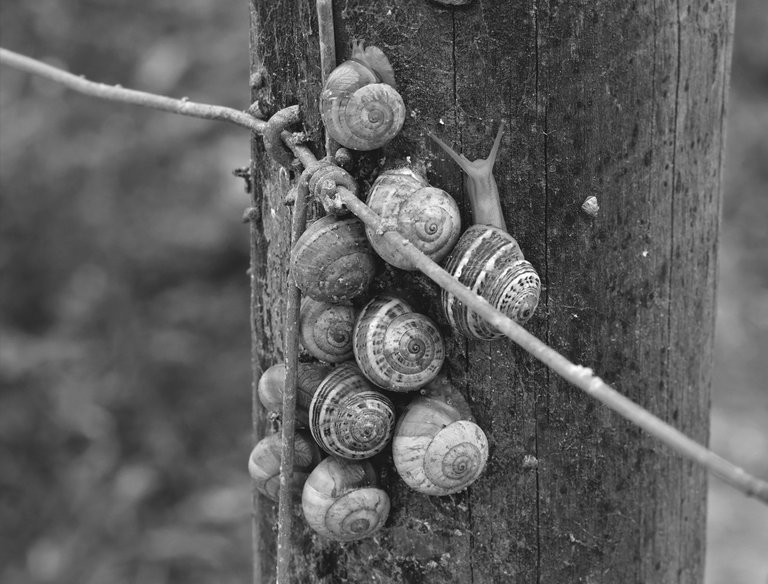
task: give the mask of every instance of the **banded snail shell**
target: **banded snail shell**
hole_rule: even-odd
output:
[[[411,242],[414,246],[436,262],[442,260],[450,251],[456,243],[461,232],[461,222],[459,209],[454,199],[445,191],[430,186],[424,178],[407,167],[382,172],[374,183],[368,195],[367,204],[386,221],[394,222],[398,232]],[[366,227],[366,233],[374,249],[387,263],[404,270],[417,270],[416,266],[395,247],[373,229]]]
[[[372,386],[353,363],[344,363],[332,371],[319,386],[310,404],[309,412],[310,428],[313,437],[322,449],[331,454],[347,459],[362,459],[371,457],[383,450],[391,439],[395,421],[395,410],[391,400]]]
[[[296,284],[304,294],[316,300],[341,304],[350,302],[354,298],[365,293],[373,280],[376,269],[376,257],[365,235],[364,227],[361,221],[355,217],[338,218],[330,214],[321,218],[308,227],[293,247],[291,254],[291,268]]]
[[[354,307],[317,301],[307,297],[302,300],[300,315],[300,337],[302,346],[315,358],[331,363],[338,363],[351,359],[353,355],[353,332],[357,311]]]
[[[326,537],[339,541],[352,541],[369,537],[382,528],[386,522],[390,509],[390,499],[386,492],[379,488],[376,473],[369,461],[346,461],[331,456],[323,460],[312,472],[305,482],[302,494],[302,508],[306,521],[313,530]]]
[[[362,310],[355,325],[354,338],[354,350],[355,358],[362,372],[371,382],[384,389],[403,392],[418,389],[436,377],[442,367],[445,357],[444,343],[440,331],[429,317],[416,312],[404,301],[393,296],[381,295],[371,300]]]
[[[308,411],[311,400],[318,386],[330,371],[328,367],[319,363],[308,363],[298,362],[296,401],[296,422],[302,427],[308,427],[309,420]],[[285,380],[285,367],[284,363],[278,363],[267,369],[259,379],[257,391],[261,403],[267,411],[281,413],[282,409]]]
[[[432,393],[428,391],[411,402],[398,422],[393,440],[392,451],[396,470],[409,487],[424,494],[443,496],[464,490],[478,478],[484,469],[488,458],[488,441],[482,429],[460,412],[460,408],[451,403],[438,393]],[[464,401],[459,395],[458,401]]]
[[[253,449],[249,457],[248,468],[256,489],[264,495],[274,501],[278,501],[279,497],[281,453],[281,436],[277,434],[271,434],[259,441]],[[302,433],[295,433],[294,452],[293,492],[295,497],[299,494],[309,473],[321,461],[321,453],[316,444]]]
[[[487,225],[474,225],[467,229],[444,263],[445,269],[465,285],[484,298],[493,306],[520,324],[527,322],[533,314],[538,303],[541,285],[540,278],[531,264],[525,260],[515,239],[503,230]],[[486,340],[491,340],[504,336],[476,313],[467,307],[452,294],[443,290],[441,294],[443,312],[453,329],[468,337]]]
[[[353,47],[351,59],[336,67],[328,77],[320,97],[319,109],[327,132],[341,145],[351,149],[367,151],[379,148],[389,142],[402,128],[405,118],[405,108],[402,98],[394,87],[394,74],[388,60],[381,50],[375,47],[364,47],[362,43],[356,43]]]

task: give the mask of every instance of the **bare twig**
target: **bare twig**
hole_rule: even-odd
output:
[[[262,134],[266,123],[244,112],[226,107],[192,102],[185,98],[177,99],[136,90],[91,81],[37,60],[0,47],[0,62],[20,70],[52,80],[80,93],[105,100],[126,103],[198,118],[226,121]]]
[[[321,71],[323,88],[325,85],[327,78],[336,66],[335,39],[335,35],[333,17],[333,0],[317,0],[316,6],[318,21],[318,27],[321,63]],[[338,145],[326,130],[325,147],[326,145],[326,155],[332,157],[338,148]]]

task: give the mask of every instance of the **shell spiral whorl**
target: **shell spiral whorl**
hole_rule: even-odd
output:
[[[385,448],[392,436],[395,422],[395,410],[391,400],[373,387],[353,363],[344,363],[331,372],[318,387],[309,408],[310,430],[315,441],[327,452],[346,459],[365,459],[373,456]]]
[[[437,263],[452,249],[459,237],[461,230],[460,212],[454,198],[444,191],[430,186],[424,178],[408,168],[400,168],[382,172],[374,183],[368,195],[367,204],[386,221],[394,222],[399,233],[406,237],[416,247]],[[415,270],[416,266],[397,249],[392,247],[387,240],[367,226],[366,233],[375,251],[388,263],[400,269]]]
[[[465,232],[444,263],[445,269],[465,285],[487,300],[490,304],[520,324],[527,322],[533,314],[538,303],[541,282],[538,274],[530,263],[524,259],[516,240],[503,230],[485,225],[473,225]],[[500,333],[475,312],[469,309],[453,295],[443,290],[441,294],[443,311],[453,329],[468,337],[489,340],[503,337]]]
[[[302,493],[302,508],[306,521],[312,529],[323,536],[339,541],[353,541],[368,537],[383,527],[387,519],[390,508],[390,499],[386,492],[378,487],[378,483],[374,467],[367,461],[346,461],[331,456],[322,461],[307,478]]]
[[[271,434],[259,441],[253,449],[249,457],[248,468],[257,490],[272,500],[277,502],[279,497],[281,449],[281,436],[277,434]],[[317,465],[321,457],[320,452],[316,444],[302,433],[297,433],[295,437],[294,448],[295,455],[293,481],[295,496],[299,493],[310,471]]]
[[[300,336],[302,345],[315,358],[331,363],[338,363],[351,359],[353,355],[353,331],[357,313],[356,309],[349,305],[342,305],[320,302],[308,297],[302,300],[300,315]]]
[[[408,304],[399,298],[384,295],[374,298],[362,310],[355,325],[354,338],[354,350],[355,358],[363,374],[377,386],[394,391],[410,391],[420,388],[436,377],[442,367],[445,357],[444,341],[439,330],[428,316],[414,312]]]

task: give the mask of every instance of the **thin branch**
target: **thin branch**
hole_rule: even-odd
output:
[[[226,121],[259,133],[263,132],[266,122],[258,119],[245,112],[226,107],[192,102],[185,98],[177,99],[122,87],[118,85],[109,85],[91,81],[40,61],[0,47],[0,62],[22,71],[52,80],[80,93],[105,100],[126,103],[198,118]]]
[[[335,35],[333,16],[333,0],[317,0],[316,7],[318,22],[318,30],[321,64],[321,77],[324,88],[327,78],[336,66]],[[326,130],[325,144],[326,146],[326,155],[332,157],[335,153],[339,146]]]

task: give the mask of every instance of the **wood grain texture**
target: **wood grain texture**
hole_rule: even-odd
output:
[[[455,194],[465,219],[469,219],[459,170],[423,133],[428,127],[470,158],[486,157],[500,121],[508,126],[495,172],[509,229],[543,279],[542,301],[528,328],[576,363],[587,364],[618,390],[698,440],[707,440],[725,90],[728,80],[733,3],[698,0],[648,2],[530,0],[498,2],[479,0],[460,10],[416,0],[375,2],[337,2],[334,11],[339,61],[349,54],[347,42],[358,37],[382,48],[391,59],[408,114],[402,134],[374,157],[387,168],[410,159],[433,184]],[[703,570],[706,476],[567,384],[507,341],[472,342],[450,335],[435,309],[436,291],[419,276],[388,271],[381,278],[411,291],[407,300],[434,317],[447,333],[448,368],[453,381],[465,394],[491,445],[487,472],[468,492],[443,498],[414,494],[395,476],[388,453],[375,459],[392,499],[392,513],[384,531],[369,541],[340,545],[297,531],[297,582],[529,583],[701,582]],[[268,68],[270,97],[280,106],[301,103],[308,130],[321,143],[316,107],[320,76],[313,8],[310,2],[253,3],[252,62]],[[254,157],[261,197],[262,225],[257,224],[255,313],[263,366],[279,355],[281,322],[279,293],[285,282],[287,221],[276,166],[265,160],[257,144]],[[584,214],[580,205],[589,195],[597,196],[601,209],[595,219]],[[270,575],[267,549],[262,570]]]

